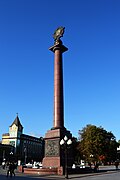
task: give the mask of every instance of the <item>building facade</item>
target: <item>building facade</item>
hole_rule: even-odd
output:
[[[15,119],[11,125],[9,127],[9,133],[6,133],[2,135],[2,144],[5,145],[9,145],[13,147],[14,147],[14,152],[13,152],[15,160],[21,160],[21,162],[25,163],[35,161],[41,162],[44,154],[44,141],[42,137],[40,137],[40,138],[24,134],[23,133],[23,127],[18,116],[18,114]]]
[[[0,142],[0,163],[1,165],[3,161],[10,161],[12,158],[12,154],[14,151],[14,147],[10,145],[6,144],[1,144]]]

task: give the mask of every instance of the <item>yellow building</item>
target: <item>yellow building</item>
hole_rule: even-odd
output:
[[[17,115],[15,119],[9,128],[9,133],[6,133],[2,135],[2,144],[6,145],[10,145],[14,147],[14,155],[17,160],[19,159],[20,160],[24,162],[36,160],[34,161],[41,161],[43,157],[43,148],[44,144],[43,139],[42,137],[38,138],[33,136],[28,136],[30,135],[23,134],[23,127],[20,122],[18,115]]]
[[[2,135],[2,144],[5,144],[9,145],[10,144],[9,137],[9,133],[6,133]]]
[[[11,125],[10,127],[9,125],[9,133],[6,133],[2,135],[2,144],[7,144],[11,145],[15,147],[15,152],[20,143],[20,137],[22,133],[23,129],[23,127],[20,122],[18,115],[17,116]]]

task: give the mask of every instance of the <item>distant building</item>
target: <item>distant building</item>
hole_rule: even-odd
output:
[[[120,162],[120,144],[118,148],[117,146],[117,158]]]
[[[34,161],[42,161],[43,156],[44,142],[42,137],[39,138],[32,136],[24,134],[23,133],[23,127],[21,123],[20,122],[18,115],[17,115],[15,119],[11,125],[9,127],[9,133],[6,133],[2,135],[2,144],[7,145],[12,145],[10,146],[14,147],[14,157],[16,160],[20,160],[24,163]]]
[[[4,144],[9,145],[10,144],[9,137],[9,133],[6,133],[2,135],[2,144]]]
[[[19,146],[20,142],[20,136],[22,135],[23,131],[23,127],[20,122],[18,115],[17,116],[14,121],[11,125],[10,127],[9,125],[9,133],[6,133],[2,135],[2,144],[7,144],[11,145],[15,147],[15,151],[16,151],[18,146]]]
[[[3,144],[0,143],[0,165],[3,161],[10,160],[10,158],[13,158],[11,156],[13,155],[10,153],[14,152],[14,147],[10,145],[6,144],[7,145]]]

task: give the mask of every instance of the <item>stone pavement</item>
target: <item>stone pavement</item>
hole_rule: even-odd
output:
[[[34,180],[38,179],[43,180],[52,180],[65,179],[65,177],[64,176],[52,175],[43,175],[45,176],[39,175],[29,175],[31,174],[27,175],[29,174],[20,173],[16,171],[16,176],[11,178],[9,176],[7,179],[6,174],[6,170],[0,169],[0,180],[11,179],[20,180]],[[107,175],[108,174],[117,174],[119,173],[120,175],[120,170],[118,170],[116,171],[114,167],[110,167],[111,166],[107,167],[104,167],[100,168],[99,172],[96,173],[76,174],[69,175],[69,179],[73,179],[71,180],[77,179],[81,179],[86,177],[87,178],[98,176],[105,174]]]

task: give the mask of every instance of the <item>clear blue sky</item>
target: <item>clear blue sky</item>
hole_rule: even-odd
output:
[[[62,40],[65,46],[70,50],[63,54],[64,76],[64,83],[65,127],[70,130],[74,137],[78,137],[78,131],[88,124],[92,124],[97,126],[101,126],[108,131],[112,131],[118,140],[120,139],[120,0],[63,0],[59,1],[53,0],[1,0],[0,3],[0,139],[2,134],[8,132],[9,127],[12,123],[18,113],[22,124],[24,127],[24,133],[39,136],[44,136],[47,130],[51,129],[53,125],[53,70],[54,54],[47,49],[53,45],[54,41],[52,35],[57,27],[61,26],[65,26],[65,32]]]

